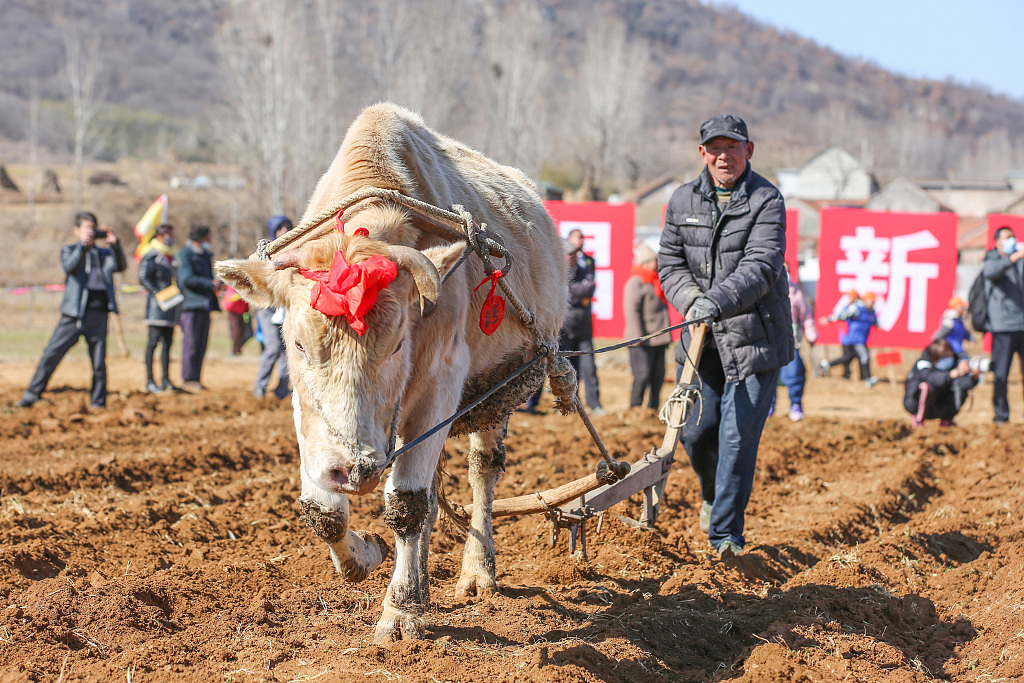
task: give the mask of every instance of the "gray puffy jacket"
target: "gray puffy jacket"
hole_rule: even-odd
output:
[[[776,187],[748,168],[732,189],[731,201],[723,210],[719,208],[710,176],[706,169],[697,179],[678,188],[669,200],[658,256],[659,275],[667,298],[684,316],[697,297],[705,296],[718,306],[721,314],[711,328],[722,362],[727,381],[738,381],[750,375],[780,368],[794,359],[791,307],[783,269],[785,246],[785,208],[783,199]],[[675,359],[681,363],[690,337],[685,327],[684,333]]]

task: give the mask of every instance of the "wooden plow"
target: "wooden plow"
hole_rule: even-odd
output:
[[[549,545],[555,547],[562,529],[568,529],[570,554],[586,559],[586,521],[593,517],[598,517],[597,533],[600,533],[606,510],[640,492],[645,496],[640,521],[615,515],[628,525],[638,529],[652,529],[655,524],[681,432],[699,399],[699,391],[694,381],[707,331],[707,323],[698,323],[691,328],[692,337],[679,381],[662,414],[667,426],[661,446],[653,449],[631,465],[627,476],[611,484],[602,484],[599,474],[592,474],[544,492],[496,500],[492,510],[492,517],[534,514],[545,514],[552,523]]]

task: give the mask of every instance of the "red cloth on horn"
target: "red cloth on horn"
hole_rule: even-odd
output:
[[[336,250],[329,271],[316,271],[305,269],[299,271],[305,278],[316,281],[311,293],[311,306],[325,315],[345,317],[354,331],[361,336],[369,329],[363,317],[374,307],[379,290],[386,288],[397,277],[397,267],[394,262],[380,255],[374,255],[362,263],[349,264],[340,250]]]

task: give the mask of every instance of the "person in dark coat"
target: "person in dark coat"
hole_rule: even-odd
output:
[[[623,309],[626,322],[624,336],[627,340],[644,336],[669,327],[669,315],[667,302],[657,272],[657,252],[641,242],[634,250],[634,265],[630,278],[626,281],[623,292]],[[661,392],[665,379],[665,352],[671,341],[671,334],[666,332],[629,348],[629,357],[633,380],[630,397],[630,407],[641,406],[646,392],[648,408],[659,409]]]
[[[156,229],[154,238],[149,243],[139,265],[139,283],[147,292],[145,322],[149,331],[145,355],[145,363],[147,374],[147,392],[156,394],[166,390],[180,390],[169,380],[170,350],[173,340],[173,333],[181,312],[181,303],[165,308],[155,296],[176,282],[177,264],[172,247],[174,243],[173,225],[163,224]],[[161,346],[162,383],[157,385],[153,373],[153,360],[157,345]]]
[[[182,305],[181,324],[183,335],[182,364],[182,376],[185,388],[194,391],[203,389],[200,378],[204,359],[208,344],[210,325],[210,311],[220,311],[215,288],[210,241],[210,227],[198,224],[190,230],[188,243],[179,251],[179,287],[184,297]]]
[[[592,301],[596,285],[596,268],[594,259],[583,251],[585,240],[582,230],[574,229],[566,237],[572,251],[568,255],[568,266],[569,308],[560,334],[560,348],[564,350],[588,352],[583,355],[568,357],[584,387],[585,400],[593,415],[605,415],[600,399],[599,383],[594,355]]]
[[[968,397],[970,391],[978,382],[979,370],[970,368],[968,358],[958,358],[950,343],[943,338],[931,342],[908,374],[905,383],[904,407],[912,416],[913,427],[920,427],[926,419],[939,419],[942,426],[951,426],[955,417]]]
[[[277,398],[284,399],[290,392],[289,383],[290,379],[285,348],[281,331],[285,316],[285,308],[261,309],[256,312],[257,324],[262,333],[264,345],[254,388],[254,396],[261,399],[265,396],[275,365],[278,369],[278,381],[274,393]],[[288,216],[278,215],[270,218],[267,225],[268,237],[272,241],[284,235],[294,226]]]
[[[97,230],[98,221],[92,212],[80,212],[75,217],[74,233],[78,241],[62,247],[60,253],[61,264],[66,274],[65,289],[60,309],[61,318],[41,358],[33,377],[18,404],[25,408],[37,402],[61,360],[81,337],[85,337],[89,350],[93,373],[90,395],[91,408],[105,408],[107,392],[106,361],[106,344],[108,325],[108,313],[118,313],[112,274],[126,270],[126,260],[120,243],[115,233],[105,226]],[[103,248],[96,244],[96,239],[105,239],[108,246]]]
[[[745,122],[734,115],[718,115],[702,123],[698,152],[707,166],[697,179],[676,189],[668,203],[658,256],[659,275],[667,300],[690,321],[710,321],[711,339],[704,348],[697,368],[703,411],[694,411],[681,439],[699,481],[703,503],[699,520],[718,556],[724,558],[743,552],[745,509],[751,493],[760,438],[776,390],[780,369],[794,358],[791,309],[783,267],[785,247],[785,205],[780,191],[748,165],[754,150]],[[684,329],[676,355],[679,376],[690,339],[689,327]]]
[[[1008,227],[1002,227],[995,232],[996,247],[986,253],[983,266],[988,317],[988,330],[992,336],[992,357],[994,422],[1003,424],[1009,420],[1009,405],[1007,397],[1008,377],[1014,354],[1024,364],[1024,262],[1024,248],[1017,243],[1013,230]]]

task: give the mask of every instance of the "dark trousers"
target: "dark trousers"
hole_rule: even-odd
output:
[[[184,382],[200,382],[202,366],[208,344],[210,325],[210,313],[206,311],[191,311],[182,311],[180,322],[183,334],[182,363],[182,376]]]
[[[829,363],[829,368],[839,365],[843,365],[844,369],[844,378],[849,379],[851,374],[850,369],[850,365],[854,359],[859,361],[860,380],[866,380],[871,377],[870,364],[870,353],[866,345],[862,344],[854,345],[842,345],[843,355],[839,358]]]
[[[799,352],[798,347],[794,354],[794,359],[780,370],[780,381],[787,387],[791,406],[801,405],[806,381],[806,370]]]
[[[600,402],[599,385],[596,370],[595,358],[593,354],[594,347],[592,338],[572,338],[563,336],[560,340],[560,349],[570,351],[587,351],[585,355],[569,357],[570,363],[576,372],[578,380],[583,383],[586,403],[590,409],[597,409],[602,407]]]
[[[952,421],[962,407],[968,396],[971,389],[977,384],[977,380],[969,373],[952,380],[951,384],[940,387],[929,384],[923,419],[936,419]],[[912,415],[917,415],[920,408],[920,392],[915,392],[910,396],[906,397],[904,401],[904,407]]]
[[[81,319],[63,314],[44,351],[31,382],[23,395],[24,400],[33,402],[38,400],[60,362],[66,354],[77,342],[80,337],[85,337],[88,347],[93,373],[90,397],[91,405],[95,407],[105,406],[107,393],[106,382],[106,368],[107,310],[87,310]]]
[[[751,375],[740,381],[727,382],[717,348],[704,347],[698,369],[702,409],[693,410],[681,440],[700,483],[702,500],[712,504],[709,540],[715,549],[726,540],[731,540],[741,546],[746,543],[743,535],[745,510],[752,490],[760,439],[776,389],[779,375],[778,369]],[[682,370],[681,364],[677,371],[677,382]]]
[[[643,402],[644,394],[648,395],[648,407],[656,409],[660,406],[660,396],[662,387],[664,383],[666,363],[665,358],[666,344],[655,346],[637,346],[629,347],[629,358],[633,379],[630,400],[630,407],[640,406]]]
[[[993,384],[993,404],[996,422],[1006,422],[1009,418],[1009,405],[1007,396],[1008,377],[1014,353],[1024,365],[1024,332],[992,332],[992,369],[994,377]]]
[[[155,351],[158,345],[162,345],[161,353],[162,385],[165,389],[170,386],[169,366],[170,362],[170,350],[173,340],[174,326],[149,325],[148,330],[148,338],[145,353],[145,361],[148,383],[155,384],[153,372],[153,363]]]

